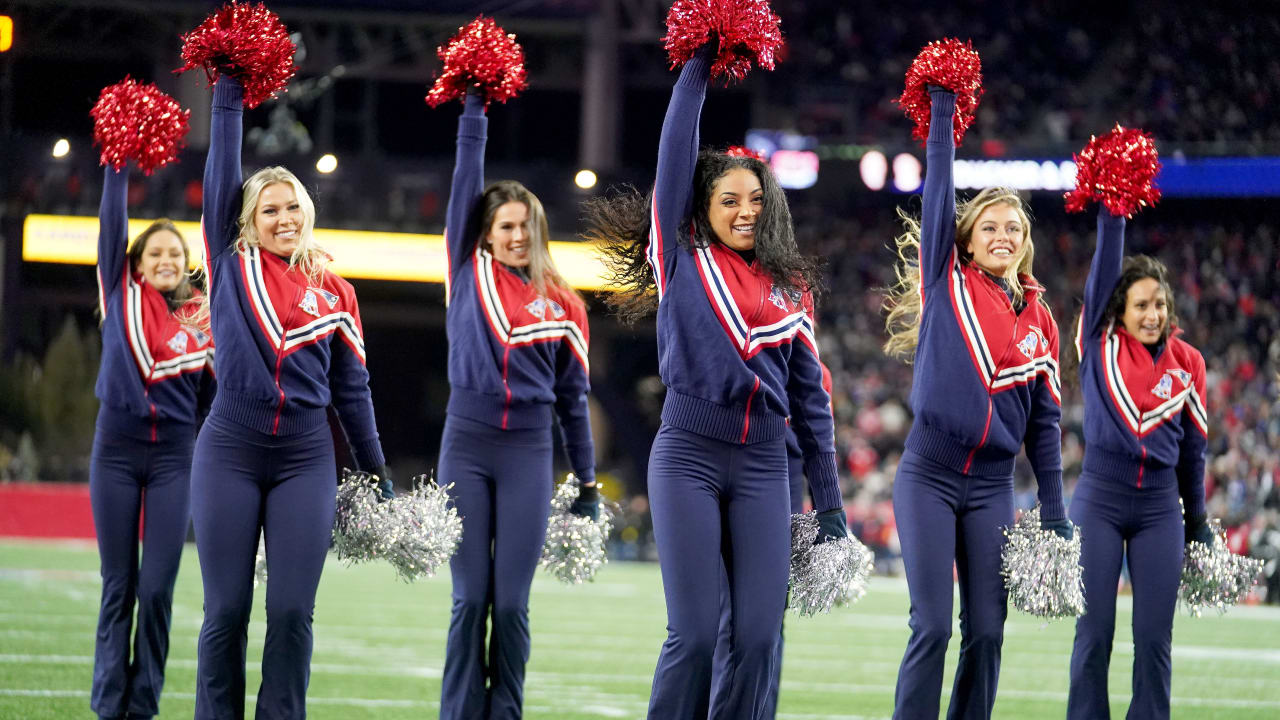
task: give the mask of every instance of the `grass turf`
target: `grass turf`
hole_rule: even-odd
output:
[[[313,720],[413,719],[436,716],[450,599],[448,574],[411,585],[400,583],[387,565],[347,567],[331,557],[320,586],[315,615],[315,644],[307,711]],[[617,563],[605,567],[594,584],[566,588],[541,572],[534,583],[531,604],[532,653],[526,683],[527,719],[643,718],[656,657],[665,633],[665,610],[657,565]],[[92,719],[88,701],[99,590],[96,549],[90,544],[0,541],[0,719],[31,720]],[[860,604],[816,619],[788,616],[779,719],[848,720],[889,718],[897,669],[908,633],[906,585],[900,580],[877,578]],[[1173,719],[1236,720],[1280,717],[1280,608],[1241,607],[1224,616],[1178,617],[1174,629]],[[1002,673],[994,718],[1063,718],[1073,624],[1065,622],[1046,624],[1013,612],[1006,627]],[[161,718],[192,717],[197,638],[201,621],[201,585],[195,548],[188,547],[175,592],[171,644]],[[1110,682],[1113,715],[1124,717],[1132,658],[1129,597],[1121,597]],[[259,587],[249,634],[248,694],[256,694],[264,629],[263,592]],[[943,706],[959,644],[958,629],[948,654]]]

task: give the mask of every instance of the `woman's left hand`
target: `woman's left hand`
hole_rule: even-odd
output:
[[[848,536],[847,518],[842,507],[817,513],[817,517],[819,525],[818,534],[815,540],[815,545],[843,538]]]
[[[599,520],[599,501],[598,484],[579,486],[579,494],[569,508],[569,512],[575,515],[589,518],[594,522]]]

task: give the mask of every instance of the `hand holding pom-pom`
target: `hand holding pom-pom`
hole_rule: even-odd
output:
[[[189,111],[183,110],[175,100],[150,83],[143,84],[127,77],[121,82],[104,88],[90,113],[94,120],[94,143],[101,146],[100,162],[119,170],[131,159],[148,175],[156,169],[176,160],[178,153],[185,144],[185,137],[189,129]]]
[[[183,36],[182,58],[186,63],[177,72],[203,67],[212,86],[220,74],[227,74],[239,81],[244,89],[244,105],[252,109],[282,90],[297,71],[293,61],[295,48],[287,29],[276,15],[261,4],[238,3],[233,1],[225,5],[207,18],[201,25]]]
[[[1079,531],[1071,532],[1072,525],[1051,522],[1041,525],[1040,508],[1036,507],[1023,513],[1013,527],[1004,529],[1007,541],[1002,551],[1001,570],[1010,599],[1018,610],[1045,619],[1076,617],[1084,613],[1083,570],[1080,564],[1081,542]]]
[[[445,45],[437,48],[437,54],[443,64],[443,69],[425,99],[433,108],[454,99],[462,100],[470,89],[485,97],[486,106],[493,101],[504,103],[527,88],[524,54],[514,35],[505,33],[492,18],[480,16],[464,27]]]
[[[790,609],[803,617],[831,611],[832,607],[852,604],[864,596],[874,564],[874,554],[844,527],[832,532],[830,520],[836,516],[811,513],[791,515]],[[844,523],[844,513],[840,511],[837,518]]]
[[[581,514],[581,494],[585,489],[572,474],[558,486],[552,499],[547,531],[539,565],[566,584],[578,584],[592,580],[600,567],[607,563],[606,544],[612,529],[613,513],[608,503],[596,503],[597,517]]]
[[[710,72],[711,78],[722,78],[727,85],[728,80],[741,81],[754,64],[762,69],[774,70],[776,54],[783,44],[779,18],[772,10],[766,0],[676,0],[669,10],[666,21],[668,29],[663,41],[673,68],[684,65],[697,50],[711,41],[716,41],[715,56]]]
[[[1161,198],[1160,190],[1154,187],[1153,182],[1161,167],[1154,140],[1150,134],[1136,129],[1126,129],[1118,125],[1112,131],[1101,137],[1092,137],[1087,145],[1074,158],[1077,167],[1076,188],[1065,195],[1067,212],[1082,212],[1092,199],[1104,204],[1113,215],[1129,218],[1143,207],[1153,205]]]
[[[1228,546],[1219,521],[1215,519],[1206,523],[1210,542],[1192,540],[1185,545],[1184,563],[1179,590],[1179,599],[1191,614],[1198,617],[1205,608],[1215,608],[1221,613],[1225,613],[1228,607],[1238,603],[1246,597],[1257,579],[1264,563],[1261,559],[1245,557],[1232,552]]]
[[[931,103],[928,86],[938,86],[955,93],[954,139],[956,146],[960,145],[964,135],[973,122],[980,97],[983,91],[980,58],[970,42],[961,43],[958,39],[946,39],[929,43],[916,57],[906,75],[904,91],[897,101],[909,119],[915,123],[912,136],[923,144],[929,138],[930,112]]]

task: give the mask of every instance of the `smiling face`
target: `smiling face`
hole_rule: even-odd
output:
[[[304,223],[304,215],[293,188],[290,184],[282,182],[267,184],[259,194],[254,212],[253,221],[259,244],[266,251],[284,258],[290,257],[299,244]]]
[[[763,192],[759,178],[750,170],[736,166],[727,172],[715,182],[709,198],[707,211],[713,233],[718,240],[733,250],[741,252],[751,250],[755,247],[755,227],[763,209]]]
[[[1125,306],[1122,322],[1127,332],[1145,345],[1154,345],[1162,339],[1168,322],[1168,303],[1165,291],[1161,283],[1154,278],[1144,277],[1132,283],[1127,290]]]
[[[1014,206],[1004,203],[996,203],[985,208],[979,215],[973,227],[966,250],[972,255],[974,264],[992,275],[1003,276],[1009,267],[1019,259],[1027,233],[1021,215]]]
[[[156,231],[146,238],[145,245],[136,265],[136,269],[142,276],[146,282],[162,292],[175,290],[182,282],[186,268],[186,252],[182,241],[174,232],[162,229]]]
[[[509,267],[523,268],[529,266],[531,236],[529,228],[530,213],[528,205],[517,201],[508,201],[497,208],[486,240],[496,260]]]

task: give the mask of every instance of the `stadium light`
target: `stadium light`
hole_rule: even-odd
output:
[[[923,177],[923,166],[917,158],[908,153],[900,153],[894,157],[892,162],[893,180],[894,187],[900,192],[914,192],[921,186]]]
[[[13,42],[13,21],[11,17],[4,15],[0,15],[0,52],[4,52],[11,49]]]
[[[52,156],[55,158],[62,158],[68,155],[70,151],[70,142],[65,138],[59,138],[55,143],[52,150]]]
[[[581,169],[575,176],[575,184],[580,188],[585,190],[593,188],[597,182],[597,175],[592,170],[586,169]]]
[[[878,191],[884,188],[888,175],[888,160],[882,152],[873,150],[864,154],[859,164],[860,177],[869,190]]]
[[[338,162],[336,156],[332,154],[326,153],[319,158],[316,163],[316,167],[317,171],[323,174],[327,174],[331,173],[336,169]]]

